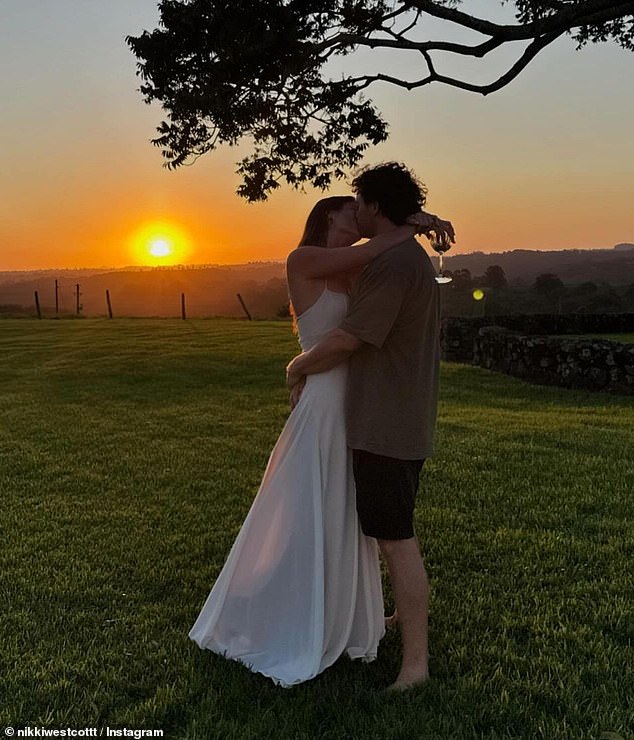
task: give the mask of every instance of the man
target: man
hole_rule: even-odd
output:
[[[388,566],[402,638],[403,656],[398,677],[388,690],[405,690],[428,679],[428,579],[413,527],[414,506],[422,464],[432,454],[432,438],[436,415],[440,352],[439,336],[440,324],[439,292],[431,260],[413,237],[382,254],[364,269],[356,284],[344,323],[311,349],[293,359],[286,370],[289,389],[300,387],[304,376],[325,371],[349,359],[346,416],[348,446],[352,449],[358,513],[363,533],[376,539]],[[426,191],[403,166],[392,162],[363,170],[352,182],[357,198],[357,220],[361,236],[370,237],[394,229],[424,205]],[[451,224],[430,218],[453,239]]]

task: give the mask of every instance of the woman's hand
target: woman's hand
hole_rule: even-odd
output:
[[[286,380],[287,388],[289,392],[301,381],[304,376],[297,368],[297,360],[303,355],[299,355],[294,358],[289,363],[286,368]]]
[[[449,221],[440,219],[439,217],[420,210],[406,219],[407,223],[417,227],[417,234],[423,234],[428,237],[430,231],[434,231],[438,234],[444,233],[448,236],[452,243],[455,243],[455,232],[452,223]]]
[[[290,391],[289,398],[291,409],[292,410],[295,408],[299,401],[304,388],[306,381],[305,375],[299,382],[294,385]]]

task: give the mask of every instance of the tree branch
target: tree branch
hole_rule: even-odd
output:
[[[432,51],[442,51],[465,55],[480,57],[503,44],[505,40],[501,38],[494,38],[473,46],[451,42],[430,41],[424,42],[416,42],[406,39],[398,40],[382,39],[342,33],[327,42],[328,48],[327,57],[336,52],[335,47],[339,45],[349,45],[366,46],[370,48],[388,48],[417,51],[421,53]],[[321,52],[326,46],[326,42],[315,47]]]
[[[431,64],[431,59],[426,57],[430,70],[430,74],[418,81],[409,82],[383,74],[379,74],[372,76],[365,76],[348,80],[347,81],[353,83],[361,82],[363,84],[357,86],[357,91],[364,89],[376,81],[388,82],[397,86],[403,87],[409,90],[427,85],[433,82],[438,82],[469,91],[487,95],[503,87],[516,77],[544,47],[550,44],[564,32],[546,34],[534,40],[525,50],[522,56],[508,71],[495,81],[486,85],[478,85],[437,74]]]
[[[244,135],[253,138],[254,153],[241,162],[238,171],[244,180],[238,192],[249,200],[263,200],[283,180],[295,187],[307,182],[324,189],[346,169],[356,166],[368,147],[387,140],[387,124],[372,102],[357,95],[378,80],[410,90],[435,82],[484,95],[500,90],[517,77],[542,50],[565,32],[581,43],[613,39],[624,48],[634,50],[634,0],[508,0],[516,15],[510,24],[495,23],[459,10],[459,0],[347,0],[341,3],[284,2],[251,3],[247,0],[204,0],[159,0],[160,28],[126,39],[140,63],[136,71],[143,83],[140,90],[147,102],[160,101],[168,117],[157,128],[159,136],[151,142],[160,148],[169,168],[176,168],[222,144],[235,145]],[[382,74],[327,80],[323,66],[335,56],[353,53],[358,47],[414,51],[425,76],[413,82]],[[441,74],[434,67],[436,51],[480,59],[499,47],[517,41],[522,41],[514,60],[495,81],[480,85]],[[443,40],[420,40],[416,33],[434,17],[481,35],[460,43]]]
[[[384,25],[382,26],[382,30],[389,34],[396,39],[405,39],[405,34],[409,31],[416,26],[420,18],[421,12],[417,10],[414,20],[405,28],[398,32],[393,31],[391,27],[388,27]]]
[[[563,9],[551,16],[527,24],[503,26],[476,18],[451,8],[440,6],[430,0],[414,0],[415,7],[433,16],[454,22],[492,37],[488,40],[475,45],[431,41],[415,42],[402,36],[412,25],[400,33],[396,33],[386,28],[381,30],[392,35],[392,39],[379,38],[347,33],[338,33],[320,43],[315,45],[314,50],[319,54],[328,48],[328,57],[340,46],[365,46],[371,48],[387,48],[418,51],[422,54],[426,51],[442,51],[471,56],[481,57],[508,41],[532,39],[553,33],[559,34],[577,27],[605,23],[622,17],[630,12],[634,15],[634,2],[627,0],[612,2],[608,0],[588,0],[583,5],[567,6],[556,3]]]
[[[411,4],[412,8],[422,11],[432,16],[449,21],[478,32],[488,36],[506,35],[524,27],[525,26],[516,26],[500,25],[468,14],[453,8],[438,4],[432,0],[412,0]]]
[[[629,0],[587,0],[583,3],[572,5],[558,3],[559,9],[552,15],[526,24],[514,25],[499,25],[483,19],[475,17],[458,10],[437,4],[432,0],[411,0],[411,6],[432,16],[452,22],[486,35],[503,38],[505,40],[521,40],[540,36],[547,33],[562,32],[584,25],[607,22],[634,12],[634,3]]]
[[[342,32],[317,46],[322,49],[329,47],[327,57],[340,45],[365,46],[371,48],[388,48],[417,51],[424,56],[430,75],[412,83],[384,74],[355,78],[349,81],[363,83],[358,89],[363,89],[376,81],[384,81],[410,90],[435,82],[439,82],[486,95],[503,87],[518,75],[540,51],[558,37],[574,27],[603,23],[622,17],[624,13],[631,10],[634,15],[634,2],[627,0],[612,2],[608,0],[588,0],[581,5],[570,6],[554,0],[551,4],[559,9],[557,13],[533,23],[514,26],[503,26],[478,19],[451,8],[438,5],[431,0],[414,0],[413,4],[417,10],[416,20],[422,12],[455,22],[482,33],[491,34],[491,38],[477,45],[433,41],[417,42],[405,38],[403,34],[414,26],[416,21],[400,33],[395,32],[388,28],[381,29],[391,35],[393,39],[375,38]],[[481,58],[508,41],[529,39],[533,39],[518,62],[496,81],[488,85],[477,85],[440,75],[436,72],[429,51],[441,51]],[[535,35],[536,28],[548,29]]]

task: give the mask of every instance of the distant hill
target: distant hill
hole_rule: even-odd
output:
[[[157,316],[166,317],[180,315],[180,294],[185,293],[188,313],[193,316],[244,316],[236,294],[241,294],[250,312],[255,316],[274,316],[288,300],[285,279],[285,267],[283,263],[272,262],[230,266],[175,268],[133,268],[96,272],[88,271],[19,273],[19,279],[7,279],[8,273],[0,273],[0,305],[32,306],[34,302],[34,291],[38,291],[41,305],[48,314],[55,306],[55,279],[58,280],[61,313],[75,313],[75,285],[80,284],[80,300],[83,315],[105,315],[107,311],[105,293],[109,289],[114,316]]]
[[[531,285],[539,274],[554,273],[566,284],[579,284],[590,281],[598,283],[606,283],[617,286],[634,283],[634,250],[619,248],[625,245],[618,245],[614,249],[596,250],[574,250],[552,251],[516,250],[507,252],[486,254],[481,252],[462,255],[445,255],[445,262],[448,270],[468,269],[474,277],[483,274],[489,265],[498,265],[503,268],[508,280]]]
[[[633,250],[634,250],[634,244],[630,243],[621,243],[614,246],[614,250],[620,251]]]
[[[85,268],[83,269],[58,269],[27,271],[0,271],[0,286],[7,283],[16,283],[38,279],[60,279],[65,277],[71,279],[78,279],[88,277],[95,274],[99,274],[110,270],[112,268]]]
[[[274,317],[288,300],[283,262],[257,262],[239,265],[180,266],[167,268],[133,267],[118,269],[47,270],[40,271],[0,272],[0,306],[33,306],[35,289],[45,312],[50,313],[54,307],[54,280],[58,280],[61,312],[69,314],[75,311],[75,284],[80,283],[82,315],[95,316],[106,314],[105,290],[109,289],[115,316],[178,316],[180,312],[180,294],[185,293],[188,314],[192,316],[244,316],[236,294],[241,294],[250,312],[256,317]],[[634,283],[634,250],[628,244],[619,244],[614,249],[594,250],[569,250],[550,252],[519,250],[488,254],[480,252],[445,256],[448,270],[468,269],[474,279],[484,274],[488,266],[495,265],[502,267],[511,285],[532,285],[537,275],[554,272],[566,285],[573,286],[588,282],[625,286]]]
[[[277,275],[283,263],[276,261],[262,261],[231,265],[206,264],[202,265],[179,265],[163,267],[143,266],[130,266],[119,268],[104,267],[98,268],[55,269],[12,271],[0,271],[0,285],[28,281],[44,279],[61,279],[76,280],[102,274],[107,274],[129,272],[175,272],[208,270],[226,272],[238,271],[256,276],[271,274],[269,276]]]

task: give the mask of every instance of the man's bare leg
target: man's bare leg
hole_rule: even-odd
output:
[[[388,690],[402,690],[419,684],[428,679],[428,604],[429,594],[428,579],[416,538],[403,540],[377,540],[387,564],[397,611],[403,647],[403,655],[401,668],[395,683],[390,686]]]

